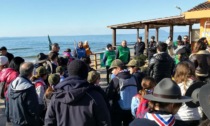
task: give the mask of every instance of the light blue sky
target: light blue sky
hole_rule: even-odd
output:
[[[200,3],[207,1],[208,0],[0,0],[0,37],[15,36],[36,36],[57,35],[59,36],[64,35],[87,35],[108,34],[112,34],[112,30],[108,29],[107,26],[110,25],[150,19],[169,16],[179,15],[180,11],[174,7],[178,6],[182,8],[183,12],[188,10]],[[131,30],[119,30],[118,33],[135,33],[135,31]],[[182,27],[176,27],[174,31],[186,31],[186,28]],[[168,29],[163,28],[164,31]],[[139,31],[143,33],[143,30]]]

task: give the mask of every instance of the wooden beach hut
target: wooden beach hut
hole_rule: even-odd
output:
[[[192,25],[195,24],[199,24],[200,22],[200,37],[204,36],[208,38],[210,37],[210,0],[207,1],[196,6],[188,11],[177,16],[175,16],[160,18],[139,21],[126,23],[119,24],[107,26],[108,28],[112,29],[113,33],[113,38],[112,42],[113,46],[116,46],[116,36],[117,30],[124,29],[136,29],[137,31],[137,37],[139,37],[139,29],[144,29],[145,31],[145,35],[144,35],[146,47],[147,47],[149,33],[149,29],[155,29],[156,33],[156,41],[158,41],[159,32],[159,28],[164,27],[170,27],[169,34],[173,37],[174,30],[174,26],[189,26],[189,31],[188,36],[191,38],[192,29]],[[191,39],[190,40],[191,43]]]

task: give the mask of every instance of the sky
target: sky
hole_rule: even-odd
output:
[[[95,35],[112,34],[112,30],[106,26],[117,24],[150,19],[179,15],[181,11],[176,8],[178,5],[182,10],[184,12],[203,2],[208,0],[0,0],[0,37],[7,37],[30,36],[44,36],[48,35],[55,36],[90,35]],[[175,27],[174,30],[176,32],[182,32],[187,31],[187,27]],[[123,33],[127,34],[132,33],[136,33],[136,31],[130,30],[118,30],[117,33]],[[168,28],[163,28],[163,30],[168,30]],[[197,28],[196,24],[193,28]],[[141,29],[140,33],[144,31]]]

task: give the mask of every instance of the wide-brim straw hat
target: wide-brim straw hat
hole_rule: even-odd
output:
[[[193,100],[189,97],[185,96],[181,96],[181,92],[180,88],[172,79],[168,78],[165,78],[161,80],[155,87],[152,94],[148,94],[144,96],[144,98],[150,100],[150,101],[154,101],[166,103],[182,103],[191,101]]]
[[[200,90],[198,98],[199,98],[200,106],[202,107],[203,111],[208,118],[209,120],[210,118],[210,84],[205,84],[207,85],[202,86]]]
[[[41,63],[45,62],[48,58],[48,56],[43,53],[39,53],[37,56],[36,64],[37,63]]]

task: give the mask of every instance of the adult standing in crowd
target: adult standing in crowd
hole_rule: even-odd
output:
[[[110,71],[109,69],[113,60],[115,59],[116,54],[111,44],[107,44],[107,49],[109,50],[106,50],[103,57],[103,61],[106,67],[107,77],[107,83],[109,83],[109,79]]]
[[[154,55],[149,62],[148,70],[148,74],[149,76],[154,78],[155,79],[157,83],[161,81],[164,78],[171,78],[171,76],[173,72],[174,66],[175,68],[174,61],[166,51],[167,51],[167,44],[162,42],[160,42],[159,44],[158,42],[157,49],[157,53],[155,54]]]
[[[124,39],[121,43],[121,45],[117,47],[116,54],[116,59],[120,59],[124,64],[127,64],[130,60],[130,50],[127,46],[127,41],[125,40]]]
[[[200,75],[197,76],[201,76],[209,76],[210,74],[210,54],[207,50],[206,52],[207,45],[201,40],[197,40],[199,41],[195,43],[194,47],[193,54],[191,54],[189,58],[190,60],[191,61],[192,61],[195,66],[196,71],[206,71],[206,70],[208,71],[207,75],[206,74]]]
[[[24,61],[25,60],[21,57],[16,57],[13,59],[12,60],[9,65],[8,68],[3,69],[0,74],[1,75],[0,78],[0,92],[1,98],[5,98],[5,104],[7,107],[8,103],[8,95],[7,95],[9,84],[10,86],[11,82],[17,78],[19,74],[19,70],[20,66]],[[7,119],[7,124],[8,126],[10,122],[9,119],[9,111],[4,112],[6,113]]]
[[[172,58],[174,56],[173,49],[173,44],[172,37],[170,35],[166,41],[167,46],[168,44],[167,50],[168,48],[168,53]]]
[[[30,80],[31,77],[33,72],[34,67],[33,63],[28,62],[24,62],[20,67],[20,76],[15,79],[10,85],[8,91],[8,98],[9,104],[10,105],[6,106],[7,111],[9,111],[9,117],[11,122],[16,126],[39,126],[39,105],[37,96],[36,92],[35,87]]]
[[[138,41],[135,43],[134,48],[134,55],[139,56],[144,53],[145,48],[145,44],[142,40],[142,37],[138,37]]]
[[[11,61],[14,57],[14,55],[8,52],[7,53],[7,48],[4,46],[0,48],[0,53],[2,56],[6,56],[8,59],[10,63]]]
[[[183,38],[183,41],[187,51],[188,57],[191,53],[191,45],[189,41],[189,39],[187,35],[186,34]]]
[[[122,122],[123,122],[123,126],[128,126],[128,124],[132,121],[131,106],[131,101],[133,96],[137,94],[137,83],[135,77],[131,75],[129,71],[126,69],[125,68],[124,64],[121,60],[117,59],[115,59],[112,63],[110,67],[110,68],[112,71],[112,73],[116,75],[111,81],[107,89],[107,95],[109,100],[111,104],[111,108],[112,124],[114,126],[122,126]]]
[[[45,118],[45,126],[50,126],[54,125],[63,126],[111,126],[110,114],[108,108],[104,99],[102,95],[96,90],[93,89],[95,88],[90,88],[90,84],[87,81],[88,72],[88,68],[87,66],[83,61],[79,60],[73,60],[68,66],[69,77],[68,77],[63,81],[57,85],[55,87],[55,91],[53,96],[52,96],[50,104],[49,104]]]
[[[8,67],[9,63],[8,58],[5,56],[0,56],[0,72],[4,69]]]
[[[80,59],[83,57],[86,57],[86,51],[84,47],[83,48],[83,43],[81,40],[78,44],[78,47],[74,50],[73,55],[75,58]]]
[[[60,47],[58,43],[54,43],[51,45],[52,51],[51,49],[50,54],[52,52],[57,54],[58,56],[59,54]]]
[[[86,55],[89,56],[92,54],[93,54],[90,48],[88,41],[86,40],[84,43],[83,47],[84,47],[86,51]]]
[[[155,40],[155,36],[151,36],[151,40],[148,45],[148,60],[150,60],[157,51],[156,52],[157,46],[157,42]]]

